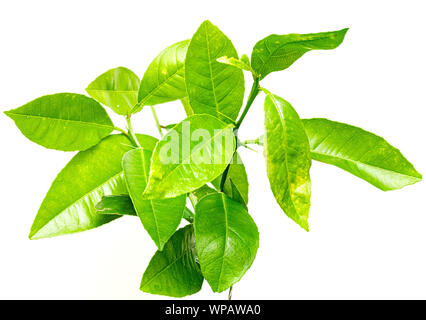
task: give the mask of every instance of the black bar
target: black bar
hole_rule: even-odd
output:
[[[299,300],[262,300],[242,301],[238,300],[232,301],[210,300],[156,300],[152,301],[128,300],[4,300],[0,302],[1,313],[5,315],[10,310],[14,318],[28,312],[32,317],[41,316],[45,318],[56,318],[63,317],[80,319],[84,314],[84,318],[91,317],[113,319],[143,319],[151,320],[174,319],[178,320],[195,319],[248,319],[264,320],[296,319],[308,317],[314,319],[362,319],[376,317],[381,320],[388,315],[400,320],[419,318],[424,316],[425,305],[424,301],[370,300],[342,300],[338,301],[330,300],[311,300],[307,301]]]

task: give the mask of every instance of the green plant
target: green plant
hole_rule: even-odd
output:
[[[158,248],[143,275],[140,290],[154,294],[181,297],[199,292],[205,278],[214,292],[223,292],[239,281],[254,261],[259,243],[258,229],[248,212],[248,183],[246,171],[236,149],[253,144],[264,145],[267,173],[274,196],[286,215],[307,231],[311,188],[310,174],[311,159],[334,165],[355,175],[383,190],[394,190],[419,181],[422,177],[398,150],[379,137],[354,126],[325,119],[300,119],[294,108],[285,100],[260,86],[260,81],[272,72],[284,70],[309,50],[333,49],[341,44],[348,30],[311,34],[271,35],[257,42],[250,58],[243,54],[240,59],[230,40],[215,26],[205,20],[191,39],[174,44],[160,53],[149,66],[141,81],[132,71],[122,67],[109,70],[94,80],[85,90],[92,98],[72,93],[62,93],[40,97],[19,108],[5,112],[27,138],[47,148],[65,151],[79,151],[56,178],[41,205],[30,232],[30,239],[46,238],[95,228],[125,215],[137,216]],[[265,95],[265,135],[255,140],[240,141],[237,132],[255,99],[262,91]],[[180,99],[188,117],[177,124],[161,126],[152,106]],[[130,118],[145,106],[151,106],[161,139],[135,133]],[[115,127],[101,103],[127,119],[127,130]],[[253,76],[253,84],[243,111],[244,87],[243,69]],[[183,218],[189,223],[177,231]],[[188,198],[194,211],[187,207]]]

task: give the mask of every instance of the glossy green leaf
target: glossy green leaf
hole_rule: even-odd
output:
[[[271,72],[283,70],[290,66],[305,53],[312,50],[324,50],[333,49],[339,46],[342,42],[348,29],[347,28],[338,31],[307,34],[295,34],[279,35],[273,34],[257,42],[253,49],[251,60],[252,66],[254,70],[262,79]]]
[[[226,122],[231,123],[236,120],[243,102],[244,94],[244,78],[242,70],[216,61],[219,58],[225,56],[238,59],[237,53],[232,43],[216,26],[212,25],[209,21],[204,21],[194,35],[190,43],[186,57],[185,64],[185,80],[190,104],[195,114],[211,114]]]
[[[196,206],[196,211],[194,224],[197,253],[203,276],[208,282],[214,292],[222,292],[240,280],[252,264],[255,258],[259,243],[259,236],[257,228],[254,222],[243,205],[229,198],[223,193],[215,193],[203,197]]]
[[[248,191],[249,187],[247,175],[244,165],[240,156],[236,152],[233,157],[232,162],[228,171],[224,186],[224,193],[228,195],[232,199],[238,201],[243,200],[243,202],[246,206],[248,203]],[[221,179],[221,175],[211,182],[219,190]]]
[[[137,216],[136,212],[130,197],[127,195],[110,195],[108,196],[103,196],[100,202],[97,203],[95,207],[97,213],[102,214],[107,214],[126,215]]]
[[[273,194],[278,203],[287,215],[308,232],[308,219],[310,204],[311,186],[309,173],[311,162],[309,144],[302,122],[297,113],[289,103],[276,95],[268,94],[265,100],[265,152],[267,168],[267,174]]]
[[[384,191],[398,189],[417,182],[421,180],[422,176],[418,173],[410,162],[403,156],[399,150],[392,146],[382,138],[374,134],[354,126],[325,119],[303,119],[303,123],[310,142],[312,158],[322,162],[334,165],[357,176]]]
[[[85,150],[96,144],[113,131],[114,127],[112,122],[108,115],[101,105],[92,99],[79,94],[67,93],[58,93],[60,94],[47,95],[36,99],[18,108],[4,112],[13,120],[24,136],[34,142],[47,148],[65,151],[70,151]]]
[[[165,245],[163,251],[157,251],[151,260],[142,278],[140,289],[145,292],[149,293],[174,297],[182,297],[193,294],[201,290],[203,279],[199,266],[196,260],[196,256],[194,238],[194,234],[192,225],[187,226],[178,230]]]
[[[159,200],[143,200],[141,196],[145,189],[148,179],[152,152],[148,150],[138,148],[127,152],[123,158],[123,166],[125,178],[129,193],[137,213],[144,227],[159,249],[162,250],[165,244],[174,233],[179,225],[182,219],[186,202],[186,195],[182,195],[174,198]]]
[[[143,196],[148,199],[172,198],[192,191],[215,179],[226,167],[232,158],[235,147],[235,141],[232,126],[210,115],[193,115],[184,120],[168,132],[157,145],[152,156],[149,181]]]
[[[95,206],[97,213],[102,214],[110,214],[121,215],[138,216],[132,202],[130,196],[126,195],[112,195],[110,196],[104,196],[100,202]],[[192,224],[194,217],[194,213],[189,209],[186,206],[183,213],[183,218]]]
[[[123,115],[127,115],[136,104],[140,81],[137,75],[127,68],[119,67],[107,71],[98,77],[86,88],[86,92],[92,97],[101,103],[109,107],[118,114]]]
[[[131,149],[129,140],[123,135],[113,135],[104,139],[97,145],[85,151],[79,152],[64,168],[58,175],[54,181],[41,205],[31,229],[29,239],[45,238],[93,229],[118,217],[115,216],[96,214],[95,205],[101,200],[104,195],[113,194],[126,194],[127,190],[123,177],[121,162],[124,154]],[[138,135],[139,142],[145,149],[154,149],[156,138],[144,135]]]
[[[138,112],[146,105],[154,105],[184,98],[186,95],[186,89],[184,77],[185,73],[184,68],[185,57],[189,43],[189,40],[185,40],[174,44],[168,47],[159,54],[149,66],[141,82],[138,97],[138,105],[133,112]]]

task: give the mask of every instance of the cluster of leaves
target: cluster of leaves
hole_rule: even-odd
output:
[[[272,72],[286,69],[309,50],[334,49],[343,41],[347,30],[310,34],[270,35],[255,44],[250,60],[245,54],[239,57],[231,41],[215,26],[205,20],[191,39],[173,44],[160,53],[149,66],[141,81],[132,71],[122,67],[109,70],[94,80],[85,90],[92,97],[71,93],[61,93],[41,97],[6,113],[27,138],[47,148],[78,152],[58,175],[41,205],[30,232],[30,239],[45,238],[92,229],[126,215],[137,216],[158,248],[143,275],[140,290],[156,294],[180,297],[199,292],[205,278],[214,292],[222,292],[240,280],[255,259],[259,241],[258,229],[248,212],[248,183],[246,171],[236,149],[243,144],[237,137],[237,132],[258,93],[265,92],[265,135],[253,142],[264,146],[268,176],[273,194],[286,215],[307,231],[311,192],[310,169],[312,159],[337,166],[383,190],[397,189],[421,180],[421,176],[399,151],[382,138],[354,126],[324,119],[301,119],[289,102],[259,86],[260,81]],[[212,135],[219,132],[234,142],[223,146],[224,163],[198,163],[188,159],[180,147],[178,163],[164,163],[160,150],[168,141],[170,130],[159,140],[151,136],[134,133],[129,119],[145,106],[151,106],[180,99],[188,116],[183,122],[172,126],[174,134],[186,138],[183,128],[184,121],[190,123],[190,130],[205,129]],[[128,130],[115,127],[101,103],[127,118]],[[253,85],[243,111],[244,83],[243,69],[253,76]],[[201,141],[207,155],[213,155],[212,140]],[[199,143],[189,142],[190,155],[199,149]],[[183,219],[189,221],[186,226],[177,230]],[[194,211],[187,207],[187,198]],[[111,134],[115,129],[120,134]]]

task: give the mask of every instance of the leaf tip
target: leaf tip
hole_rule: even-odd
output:
[[[341,38],[340,43],[338,44],[342,43],[349,29],[349,27],[345,28],[344,28],[338,31],[339,34],[340,32]]]
[[[105,207],[103,203],[101,202],[103,201],[99,202],[95,205],[95,209],[97,213],[102,213],[105,209]]]
[[[416,182],[418,182],[422,181],[423,177],[421,173],[414,168],[415,172],[416,172],[416,176],[417,180]]]
[[[143,277],[139,288],[140,290],[141,291],[146,293],[150,293],[149,290],[145,289],[145,286],[144,279]]]
[[[213,25],[211,21],[207,19],[203,21],[202,24],[202,25],[206,25],[210,26]]]
[[[3,111],[3,112],[7,117],[11,118],[11,110],[6,110],[8,111]]]
[[[31,230],[28,236],[29,240],[36,240],[40,238],[38,237],[37,236],[37,232],[33,230]]]
[[[296,221],[299,226],[307,232],[309,232],[309,225],[307,219],[301,219],[300,221]]]
[[[139,288],[139,290],[146,293],[154,294],[158,294],[160,293],[156,293],[154,289],[153,291],[150,285],[149,287],[150,281],[145,276],[145,272],[144,275],[142,277],[141,282]]]

